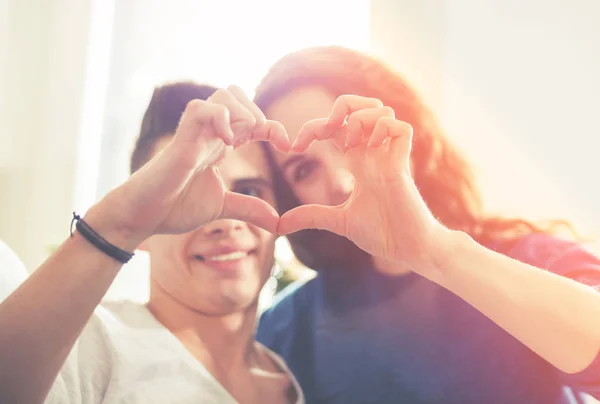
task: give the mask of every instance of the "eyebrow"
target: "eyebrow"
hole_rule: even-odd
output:
[[[298,155],[294,155],[285,160],[281,165],[281,171],[284,172],[290,166],[303,160],[304,158],[305,157],[299,154]]]

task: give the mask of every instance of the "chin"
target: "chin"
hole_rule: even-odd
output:
[[[247,310],[256,307],[259,292],[252,293],[247,287],[239,288],[228,287],[219,289],[216,296],[215,295],[210,299],[215,310],[223,314],[228,314]]]
[[[366,268],[371,264],[372,258],[370,255],[358,247],[351,241],[344,237],[324,230],[304,230],[288,236],[289,241],[296,256],[302,264],[312,269],[318,270],[350,268]]]

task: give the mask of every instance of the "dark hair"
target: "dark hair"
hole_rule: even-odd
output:
[[[140,168],[149,160],[157,141],[162,137],[174,134],[187,104],[194,99],[206,100],[218,89],[211,86],[198,84],[191,82],[175,82],[156,87],[143,117],[139,134],[130,161],[130,170],[132,174]]]
[[[554,220],[547,226],[539,226],[526,220],[500,217],[491,217],[484,214],[482,202],[469,166],[445,136],[434,115],[424,104],[414,89],[399,75],[375,58],[343,47],[314,47],[289,54],[275,63],[257,88],[255,102],[264,111],[276,100],[296,88],[304,86],[319,86],[327,90],[335,97],[345,94],[352,94],[380,99],[384,104],[394,109],[396,117],[411,124],[414,130],[412,152],[411,156],[414,180],[427,205],[438,220],[449,228],[466,232],[485,246],[500,241],[511,241],[531,232],[551,232],[556,224],[568,223]],[[304,231],[290,237],[291,244],[298,258],[304,263],[317,268],[327,262],[332,247],[321,248],[322,243],[314,232]],[[288,186],[284,184],[276,188],[277,207],[283,212],[292,208],[299,203]],[[270,163],[276,173],[281,177],[278,167],[271,158]]]

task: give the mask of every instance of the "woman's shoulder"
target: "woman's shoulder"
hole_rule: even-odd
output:
[[[297,310],[301,309],[309,303],[317,289],[318,276],[307,276],[296,281],[287,286],[276,295],[271,306],[264,312],[286,312],[292,310]]]
[[[276,295],[272,305],[261,314],[256,334],[257,340],[272,349],[276,346],[276,341],[278,341],[284,336],[294,335],[300,325],[305,323],[310,312],[311,303],[315,301],[315,295],[318,289],[318,276],[313,278],[296,281],[288,286]],[[275,351],[280,353],[276,348]]]
[[[546,233],[532,233],[515,239],[502,241],[496,244],[495,250],[512,258],[531,265],[565,275],[571,271],[585,269],[592,269],[597,272],[600,268],[600,260],[597,254],[595,254],[590,244],[562,238]]]

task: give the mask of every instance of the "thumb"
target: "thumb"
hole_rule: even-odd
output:
[[[342,236],[346,236],[346,223],[344,210],[340,207],[335,207],[320,205],[302,205],[291,210],[285,213],[279,221],[279,226],[277,230],[280,235],[284,235],[306,229],[317,229],[330,231]]]
[[[264,229],[272,233],[276,233],[279,219],[279,216],[274,207],[273,207],[263,200],[253,197],[233,192],[226,191],[224,197],[223,209],[221,213],[220,218],[234,219],[246,222]]]

